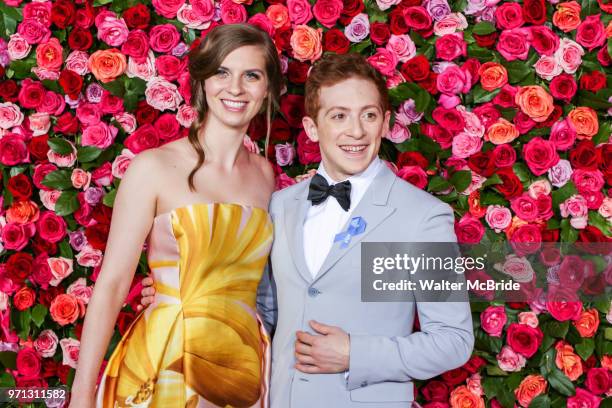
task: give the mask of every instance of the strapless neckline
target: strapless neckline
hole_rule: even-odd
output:
[[[218,205],[232,206],[236,206],[253,210],[264,211],[262,212],[268,213],[267,209],[261,207],[248,205],[246,204],[230,202],[204,202],[200,203],[196,203],[188,204],[172,208],[171,210],[161,213],[155,216],[154,219],[157,219],[168,215],[178,210],[182,209],[191,208],[199,206],[204,206],[206,207]]]

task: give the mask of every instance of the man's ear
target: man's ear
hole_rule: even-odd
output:
[[[390,125],[391,111],[389,110],[385,112],[383,120],[383,137],[385,136],[389,133],[390,129]]]
[[[318,142],[319,140],[317,126],[315,122],[312,118],[308,116],[304,116],[302,120],[303,127],[309,139],[314,142]]]

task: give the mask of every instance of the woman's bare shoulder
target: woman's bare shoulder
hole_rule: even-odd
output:
[[[250,153],[250,158],[251,156],[252,161],[258,168],[261,172],[266,185],[273,189],[275,182],[275,177],[274,170],[270,161],[266,158],[258,154]]]

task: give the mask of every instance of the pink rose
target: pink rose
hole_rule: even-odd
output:
[[[60,340],[60,344],[62,351],[62,364],[69,366],[75,369],[77,368],[77,363],[79,354],[80,344],[78,340],[71,338],[65,338]]]
[[[122,45],[126,40],[129,34],[129,30],[123,18],[117,18],[113,12],[107,11],[102,11],[95,17],[95,22],[97,29],[97,38],[112,47],[116,47]]]
[[[397,56],[399,61],[403,63],[412,58],[416,56],[416,47],[412,39],[407,34],[399,35],[391,34],[391,35],[386,46],[387,49],[393,52]]]
[[[555,149],[555,145],[551,142],[540,137],[535,137],[523,146],[523,155],[527,165],[532,172],[537,176],[544,174],[553,166],[559,162],[559,157]]]
[[[58,342],[59,341],[57,335],[51,330],[47,329],[42,331],[37,338],[33,343],[34,348],[42,358],[50,358],[54,356],[57,348]]]
[[[507,61],[512,61],[517,59],[526,60],[527,58],[532,38],[530,30],[526,28],[515,28],[517,29],[504,30],[499,37],[496,48]]]
[[[588,214],[588,209],[586,200],[583,196],[579,195],[573,195],[567,199],[559,205],[561,216],[565,218],[570,216],[575,217],[586,217]]]
[[[306,0],[287,0],[287,6],[290,19],[292,23],[296,25],[300,25],[307,24],[313,17],[311,10],[311,4]]]
[[[468,26],[467,20],[463,14],[459,13],[452,13],[443,17],[439,20],[434,23],[434,34],[439,37],[447,34],[451,34],[456,32],[459,30],[465,30]]]
[[[51,191],[40,190],[39,193],[41,201],[44,207],[49,210],[55,211],[55,205],[60,196],[62,192],[59,190],[49,190]]]
[[[185,4],[185,0],[153,0],[152,4],[158,14],[166,18],[170,19],[174,19],[177,15],[177,11]]]
[[[384,11],[390,8],[391,6],[399,4],[402,1],[400,0],[376,0],[377,5],[380,10]]]
[[[600,18],[600,14],[595,15],[589,15],[581,22],[577,29],[576,36],[576,41],[581,45],[591,51],[595,48],[604,44],[606,40],[606,31]]]
[[[485,216],[485,220],[492,229],[497,233],[501,232],[509,226],[512,220],[512,216],[511,211],[507,208],[503,206],[499,205],[489,205],[487,209]]]
[[[13,166],[22,163],[27,163],[29,160],[29,152],[22,136],[12,133],[7,133],[0,140],[0,163],[6,166]]]
[[[137,123],[135,116],[133,114],[126,112],[122,112],[114,115],[113,117],[116,122],[120,124],[121,128],[128,134],[130,134],[136,129]]]
[[[285,166],[291,164],[293,161],[296,153],[294,148],[291,143],[279,143],[274,146],[275,148],[275,153],[276,161],[279,166]]]
[[[531,197],[528,194],[524,193],[522,195],[511,199],[511,207],[518,217],[526,222],[530,222],[534,221],[538,219],[538,209],[537,205],[536,200]]]
[[[146,81],[150,81],[152,79],[156,76],[155,65],[155,57],[153,51],[149,50],[147,58],[142,61],[140,61],[134,58],[130,58],[127,66],[126,75],[130,78],[137,77],[142,79]]]
[[[176,110],[179,106],[183,99],[179,93],[176,85],[158,77],[148,82],[145,92],[146,100],[149,105],[160,111],[171,110]]]
[[[599,170],[594,170],[576,169],[572,174],[571,178],[574,183],[579,191],[596,192],[600,191],[605,185],[605,181],[602,174]]]
[[[446,67],[446,69],[437,76],[436,83],[437,88],[441,93],[448,94],[452,94],[467,93],[471,87],[471,79],[468,73],[457,66],[453,64]]]
[[[397,122],[396,122],[390,131],[386,135],[385,137],[394,143],[402,143],[411,137],[410,130],[405,126]]]
[[[343,0],[320,0],[316,1],[313,7],[313,12],[316,19],[319,22],[324,26],[328,28],[332,28],[336,23],[342,12],[343,8]]]
[[[32,136],[35,137],[47,134],[49,130],[51,125],[50,116],[48,113],[33,113],[28,118],[29,124],[29,128],[32,132]]]
[[[91,174],[83,169],[75,168],[77,169],[73,169],[71,176],[71,181],[74,188],[79,189],[87,189],[91,180]]]
[[[452,141],[452,153],[454,157],[461,158],[467,158],[472,155],[480,151],[482,147],[483,143],[483,139],[477,136],[474,136],[464,132],[461,132],[454,137]]]
[[[76,148],[72,143],[68,141],[72,148],[72,152],[68,154],[64,155],[57,153],[52,150],[48,150],[47,155],[49,162],[54,164],[60,167],[72,167],[76,161],[77,157],[77,152]]]
[[[23,59],[27,57],[31,50],[31,45],[27,42],[25,38],[20,35],[21,34],[16,33],[11,35],[7,46],[9,58],[12,60],[19,60]]]
[[[598,209],[598,213],[604,217],[605,218],[611,218],[612,216],[612,197],[605,197],[602,202],[599,208]]]
[[[149,33],[149,44],[154,51],[161,53],[168,53],[177,45],[180,40],[180,35],[174,25],[170,24],[160,24],[152,27]]]
[[[541,55],[552,56],[559,46],[559,38],[551,29],[546,26],[542,25],[532,26],[530,27],[532,38],[532,42],[531,44],[536,51]]]
[[[534,65],[537,74],[541,77],[549,81],[563,72],[562,67],[554,57],[548,56],[542,56]]]
[[[582,388],[577,387],[575,391],[575,395],[568,398],[566,408],[598,408],[602,399],[601,397],[596,396],[592,394],[588,391]]]
[[[554,144],[557,150],[564,151],[570,149],[574,144],[577,135],[575,129],[570,120],[564,119],[554,123],[551,129],[550,136],[549,140]]]
[[[202,20],[206,21],[210,21],[214,16],[215,10],[215,6],[212,0],[190,0],[190,3],[193,8],[193,10]]]
[[[111,165],[109,162],[105,162],[105,163],[96,169],[92,173],[92,179],[98,187],[105,186],[109,186],[113,182],[113,178],[111,169]]]
[[[51,32],[48,27],[42,24],[38,21],[30,18],[31,19],[25,19],[21,22],[19,24],[17,28],[17,33],[29,44],[37,44],[47,42],[51,36]]]
[[[584,54],[584,50],[579,44],[568,38],[562,38],[560,41],[559,47],[554,55],[555,58],[566,73],[570,74],[574,74],[582,63],[582,57]]]
[[[447,61],[451,61],[461,56],[467,56],[467,45],[463,37],[463,32],[456,33],[447,34],[437,39],[435,45],[437,58]]]
[[[76,110],[76,116],[80,123],[86,127],[100,123],[102,113],[97,104],[85,102],[84,103],[80,103]]]
[[[495,268],[499,270],[503,273],[511,277],[514,281],[524,283],[532,282],[535,274],[533,269],[530,263],[526,258],[517,256],[513,254],[506,256],[505,262],[501,265],[495,265]]]
[[[136,155],[127,149],[123,149],[120,155],[115,158],[112,165],[112,175],[116,178],[121,179],[125,173],[131,161]]]
[[[224,24],[229,24],[242,23],[247,20],[247,13],[246,9],[242,4],[238,4],[231,0],[221,0],[221,18]]]
[[[459,243],[475,244],[480,242],[485,232],[485,228],[479,220],[479,219],[473,216],[468,212],[457,222],[455,224],[455,232]]]
[[[145,150],[159,146],[159,135],[155,127],[148,123],[141,126],[126,139],[124,143],[129,150],[135,154],[137,154]]]
[[[570,162],[562,158],[557,164],[549,169],[548,174],[548,178],[553,186],[557,187],[561,187],[567,183],[570,179],[573,172]]]
[[[405,166],[397,171],[397,176],[409,182],[418,188],[423,189],[427,186],[428,180],[427,175],[423,169],[419,166],[413,165]]]
[[[480,314],[481,326],[484,331],[493,337],[501,337],[501,334],[507,321],[507,317],[504,306],[489,306]]]
[[[93,287],[87,285],[85,278],[81,277],[74,282],[67,288],[66,293],[74,296],[86,305],[88,304],[93,292]]]
[[[83,76],[90,72],[88,67],[88,63],[89,57],[87,53],[83,51],[72,51],[66,59],[65,64],[65,68]]]
[[[101,265],[103,257],[102,251],[92,248],[88,243],[75,257],[78,264],[85,267],[96,267]]]
[[[204,16],[202,14],[197,12],[195,8],[190,4],[184,3],[177,12],[176,17],[179,21],[183,23],[187,27],[193,29],[202,30],[210,26],[210,21],[212,17]]]
[[[552,189],[549,181],[545,179],[539,179],[530,184],[528,188],[528,193],[531,198],[536,199],[543,195],[547,195],[551,194]]]
[[[540,249],[542,241],[541,231],[538,226],[531,224],[524,224],[515,229],[510,238],[510,244],[518,256],[529,254],[536,252]]]
[[[0,103],[0,129],[10,129],[16,126],[18,126],[23,122],[24,116],[19,107],[11,102],[7,102],[3,103]]]
[[[176,115],[177,120],[180,125],[188,129],[197,116],[197,111],[191,106],[186,104],[182,104],[179,108]]]
[[[528,312],[520,312],[518,315],[518,320],[520,324],[525,324],[531,327],[536,328],[539,326],[539,321],[536,313],[530,311]]]
[[[94,146],[100,149],[105,149],[112,145],[119,130],[113,126],[109,126],[104,122],[99,122],[99,123],[89,126],[83,131],[81,143],[84,146]]]
[[[526,358],[522,355],[514,351],[511,347],[506,345],[507,346],[503,346],[501,352],[496,356],[498,365],[503,371],[510,372],[517,372],[524,368],[526,364]]]
[[[391,76],[395,71],[398,62],[397,55],[393,52],[385,48],[377,48],[377,53],[367,59],[367,61],[385,76]]]

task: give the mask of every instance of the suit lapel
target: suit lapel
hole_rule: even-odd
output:
[[[286,233],[289,247],[294,263],[299,274],[308,282],[312,282],[312,276],[305,262],[303,234],[304,228],[304,221],[311,202],[307,200],[308,189],[309,183],[306,182],[301,189],[299,189],[293,199],[291,198],[287,199],[284,204],[286,208],[284,220]]]
[[[349,218],[341,231],[346,231],[351,219],[355,217],[361,217],[367,224],[364,232],[353,237],[347,248],[340,248],[340,242],[335,242],[332,247],[320,270],[315,277],[315,281],[319,280],[325,274],[356,245],[362,242],[366,236],[396,210],[388,204],[388,199],[391,189],[396,177],[385,165],[384,167],[375,178],[370,185],[364,196]]]

